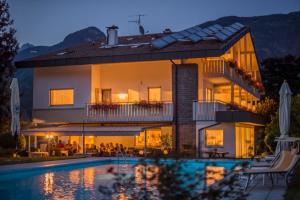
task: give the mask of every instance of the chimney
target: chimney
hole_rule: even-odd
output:
[[[107,27],[107,45],[109,46],[113,46],[118,44],[118,30],[117,32],[118,27],[114,25],[113,25],[109,27]]]

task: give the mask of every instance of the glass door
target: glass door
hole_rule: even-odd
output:
[[[254,127],[248,126],[237,125],[235,129],[236,133],[236,157],[243,158],[249,158],[253,156],[254,156]]]
[[[111,95],[112,97],[111,93],[111,89],[102,89],[102,102],[105,103],[111,103],[112,102]]]

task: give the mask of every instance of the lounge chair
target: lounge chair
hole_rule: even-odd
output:
[[[273,158],[273,159],[266,161],[267,160],[252,163],[250,166],[252,167],[250,168],[255,168],[268,167],[272,167],[277,164],[282,157],[282,153],[286,151],[283,151],[279,153],[274,157]]]
[[[294,154],[288,151],[284,151],[283,153],[282,151],[282,159],[279,160],[277,164],[272,167],[257,169],[246,169],[246,170],[242,172],[242,174],[247,176],[247,182],[246,180],[245,191],[248,187],[252,176],[260,175],[261,174],[266,175],[264,174],[270,175],[271,181],[273,186],[273,176],[276,175],[284,175],[285,177],[285,183],[288,184],[288,180],[290,175],[293,174],[294,171],[300,160],[300,155]]]

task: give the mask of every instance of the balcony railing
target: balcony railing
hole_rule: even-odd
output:
[[[259,92],[252,86],[248,84],[248,82],[243,79],[242,75],[239,74],[234,68],[230,67],[228,62],[222,59],[215,59],[211,60],[207,60],[205,64],[204,65],[204,74],[207,78],[208,77],[222,76],[238,85],[246,90],[251,93],[258,97],[260,96]]]
[[[218,101],[195,101],[193,104],[193,119],[197,121],[214,121],[216,118],[216,111],[226,111],[230,108],[229,107],[226,103]]]
[[[110,106],[105,107],[101,106],[97,106],[97,104],[87,104],[86,107],[87,121],[106,122],[139,122],[172,121],[173,119],[173,103],[169,102],[164,102],[157,106],[143,106],[132,103],[127,103],[113,104]]]

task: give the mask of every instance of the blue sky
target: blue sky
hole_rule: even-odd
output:
[[[160,32],[167,27],[175,31],[210,20],[213,20],[225,16],[233,15],[238,16],[252,16],[265,15],[277,13],[287,13],[300,10],[300,0],[198,0],[7,0],[10,5],[10,13],[15,22],[15,27],[17,30],[17,38],[20,44],[28,42],[37,45],[52,45],[62,40],[67,34],[89,26],[95,26],[104,31],[106,26],[114,24],[118,25],[120,35],[138,34],[136,25],[127,21],[135,19],[130,15],[139,14],[147,14],[142,20],[146,30],[150,32]]]

